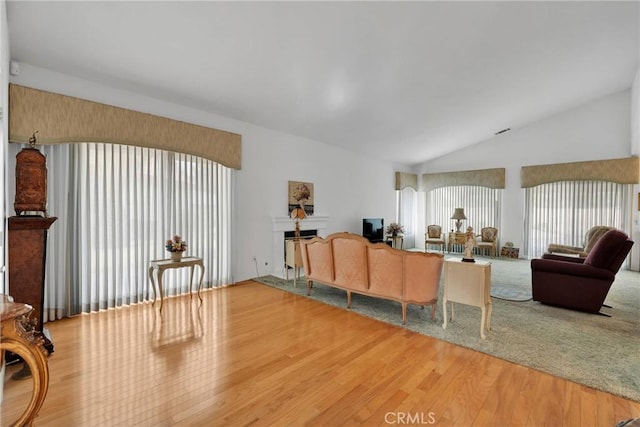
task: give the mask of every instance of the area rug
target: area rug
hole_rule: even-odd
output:
[[[522,289],[521,288],[508,285],[500,284],[492,284],[491,289],[491,297],[511,301],[520,301],[518,302],[527,301],[532,299],[532,294],[530,290]]]
[[[442,304],[438,304],[435,322],[430,319],[431,310],[410,305],[407,312],[407,325],[401,325],[401,304],[377,298],[353,294],[351,311],[426,335],[488,354],[601,390],[640,402],[640,273],[623,270],[619,272],[606,301],[613,308],[602,308],[612,318],[544,305],[530,299],[517,301],[492,297],[493,308],[492,329],[485,340],[480,339],[480,309],[457,303],[455,321],[449,323],[445,331],[442,327]],[[527,260],[486,259],[492,263],[492,284],[513,288],[508,293],[515,295],[530,292],[530,264]],[[310,298],[327,304],[346,309],[346,292],[315,282]],[[291,281],[272,276],[263,276],[253,280],[279,289],[306,297],[305,278],[298,279],[296,289]],[[438,301],[442,301],[442,282]]]

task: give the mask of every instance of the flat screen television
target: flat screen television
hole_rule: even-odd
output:
[[[384,218],[363,218],[363,224],[362,235],[370,241],[373,242],[384,242]]]

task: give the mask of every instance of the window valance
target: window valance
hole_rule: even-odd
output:
[[[401,190],[407,187],[413,188],[416,191],[418,191],[418,183],[417,174],[406,173],[400,172],[395,172],[395,190]]]
[[[422,184],[424,191],[431,191],[443,187],[451,186],[470,185],[501,189],[505,188],[505,168],[495,168],[491,169],[475,170],[440,173],[422,174]]]
[[[589,161],[545,165],[527,166],[521,168],[521,188],[528,188],[547,183],[566,181],[604,181],[622,184],[635,184],[640,182],[640,163],[638,157],[628,157],[630,158]]]
[[[225,166],[237,169],[241,169],[241,135],[140,112],[12,84],[9,87],[9,141],[16,143],[27,143],[34,132],[38,130],[37,139],[39,144],[73,143],[80,142],[96,142],[113,143],[154,148],[194,155],[217,162]]]

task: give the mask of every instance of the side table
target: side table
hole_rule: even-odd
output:
[[[444,318],[443,329],[447,328],[447,302],[451,301],[451,320],[454,320],[454,313],[453,302],[479,307],[481,310],[481,315],[480,334],[482,339],[486,339],[485,332],[485,321],[487,330],[491,330],[491,325],[492,303],[490,295],[491,281],[491,263],[477,261],[474,263],[464,262],[459,259],[446,259],[444,262],[444,283],[443,314]]]
[[[162,311],[164,297],[162,279],[163,274],[166,269],[175,269],[185,267],[190,267],[191,271],[189,292],[192,293],[194,270],[194,266],[199,265],[201,272],[197,288],[197,295],[202,303],[202,299],[200,292],[205,270],[202,258],[194,257],[186,257],[179,261],[174,261],[170,259],[151,260],[148,272],[150,280],[154,290],[154,300],[152,304],[154,306],[159,292],[160,298],[160,311]],[[156,272],[157,280],[154,280],[154,271]]]
[[[25,365],[29,367],[33,380],[33,388],[31,398],[27,407],[18,420],[11,424],[16,426],[31,425],[33,420],[37,415],[45,399],[48,390],[49,380],[48,362],[46,357],[48,353],[44,346],[44,339],[34,328],[36,322],[29,322],[29,316],[34,309],[29,305],[21,303],[14,303],[12,297],[5,295],[0,295],[0,362],[4,357],[5,351],[10,351],[22,357]]]
[[[391,236],[387,236],[387,240],[390,240],[392,244],[391,245],[392,248],[399,249],[403,250],[403,240],[404,240],[402,235],[395,235],[397,236],[389,235]]]
[[[300,275],[300,271],[303,267],[300,245],[300,240],[295,238],[286,241],[286,253],[285,262],[286,278],[288,281],[288,268],[290,267],[294,269],[294,287],[297,287],[297,279]]]

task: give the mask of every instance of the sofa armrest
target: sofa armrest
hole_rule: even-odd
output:
[[[608,270],[573,262],[542,259],[533,259],[531,262],[531,267],[532,271],[542,271],[548,273],[562,274],[565,275],[586,277],[594,279],[611,280],[616,276]]]

